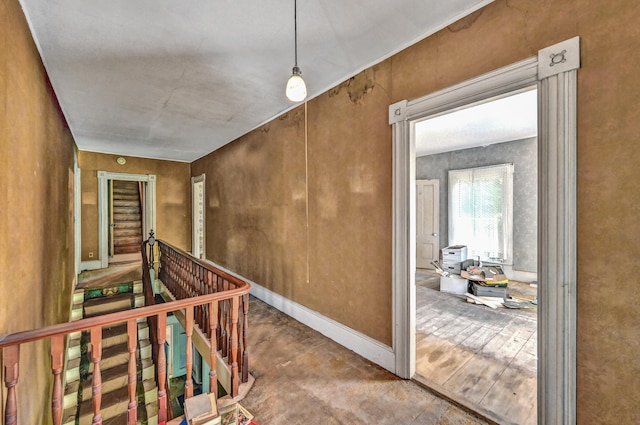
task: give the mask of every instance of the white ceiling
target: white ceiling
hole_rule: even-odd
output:
[[[224,145],[295,106],[284,97],[284,87],[294,62],[294,40],[293,0],[196,0],[190,1],[168,0],[20,0],[53,86],[80,150],[183,161],[192,161]],[[298,6],[298,61],[312,98],[372,65],[493,1],[486,0],[300,0]]]
[[[487,101],[428,118],[415,123],[413,128],[416,145],[416,157],[482,146],[534,137],[537,135],[537,91],[535,87],[526,91]]]

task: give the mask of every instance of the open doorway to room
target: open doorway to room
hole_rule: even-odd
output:
[[[389,106],[389,123],[392,129],[393,186],[392,267],[394,322],[398,332],[393,333],[393,371],[403,378],[414,378],[416,366],[416,269],[415,140],[412,127],[419,120],[536,85],[538,92],[538,233],[538,309],[537,416],[541,423],[576,423],[576,338],[577,236],[576,207],[577,129],[577,82],[580,63],[580,37],[575,37],[540,50],[537,55],[509,65],[416,99],[399,101]]]
[[[416,120],[410,125],[416,148],[416,276],[416,326],[415,379],[434,390],[500,423],[535,424],[537,412],[537,187],[538,163],[537,127],[537,86],[533,86]],[[475,266],[495,266],[508,277],[497,282],[485,281],[471,282],[460,275]],[[455,251],[458,255],[452,259],[445,247],[465,246]],[[467,293],[480,298],[474,301]]]

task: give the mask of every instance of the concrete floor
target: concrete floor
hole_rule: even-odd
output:
[[[439,398],[410,381],[401,379],[275,309],[252,297],[249,316],[250,370],[256,380],[254,386],[242,403],[255,416],[255,420],[262,425],[331,424],[422,424],[487,424],[449,402]]]

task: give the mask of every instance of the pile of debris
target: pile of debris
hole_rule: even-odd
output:
[[[494,309],[503,306],[509,308],[526,308],[525,303],[508,298],[507,287],[509,282],[500,264],[483,264],[479,260],[467,259],[467,248],[464,244],[445,247],[441,251],[441,264],[438,260],[432,262],[435,269],[441,276],[440,281],[440,291],[466,296],[467,302],[485,305]]]

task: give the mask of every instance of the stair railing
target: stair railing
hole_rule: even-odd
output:
[[[160,348],[155,353],[158,362],[158,418],[160,422],[167,420],[166,373],[166,360],[164,348],[167,313],[184,310],[187,326],[187,333],[194,328],[194,311],[205,312],[206,319],[208,335],[217,335],[211,341],[210,358],[211,362],[210,387],[213,392],[217,389],[215,365],[218,335],[228,335],[229,350],[227,355],[232,366],[232,387],[237,392],[240,378],[237,366],[240,362],[238,347],[242,337],[242,350],[246,353],[246,318],[248,302],[249,284],[207,265],[206,269],[222,279],[221,290],[165,303],[118,312],[6,335],[0,336],[6,395],[4,425],[18,424],[18,404],[16,388],[18,384],[20,363],[20,349],[22,345],[36,341],[45,340],[50,341],[51,365],[53,380],[51,412],[54,425],[60,425],[62,417],[62,377],[64,353],[64,338],[69,334],[89,330],[91,338],[91,360],[94,366],[92,389],[93,411],[93,424],[103,424],[100,412],[102,400],[100,362],[102,355],[102,327],[126,322],[128,330],[128,345],[130,353],[134,352],[137,341],[137,320],[152,317],[155,325],[153,330]],[[137,369],[135,355],[129,355],[129,388],[128,425],[134,425],[137,415],[136,390],[135,386]],[[159,267],[167,272],[173,268],[160,262]],[[219,315],[219,311],[229,306],[228,315]],[[238,325],[239,315],[243,315],[242,332]],[[220,325],[219,317],[229,320],[226,325]],[[192,382],[190,366],[187,371],[187,379]],[[186,347],[188,359],[191,345],[189,340]],[[161,242],[162,249],[166,249],[169,245]],[[187,267],[188,262],[180,261],[183,267]],[[243,367],[249,366],[242,360]]]
[[[249,301],[248,292],[236,300],[230,298],[220,301],[213,311],[207,306],[203,305],[193,308],[194,322],[206,335],[210,341],[227,361],[231,369],[231,394],[237,394],[239,385],[248,381],[249,373],[249,365],[247,339],[248,331],[248,315]],[[244,281],[212,265],[162,241],[150,238],[144,251],[150,253],[153,265],[154,242],[158,245],[158,258],[157,262],[158,278],[175,299],[183,299],[208,294],[224,292],[248,285]],[[187,369],[190,365],[191,353],[187,351]],[[238,353],[232,350],[239,350],[241,357],[239,362],[234,361],[238,358]],[[188,379],[186,384],[188,389],[193,385]],[[189,338],[189,329],[185,329]],[[188,347],[191,341],[187,341]]]

